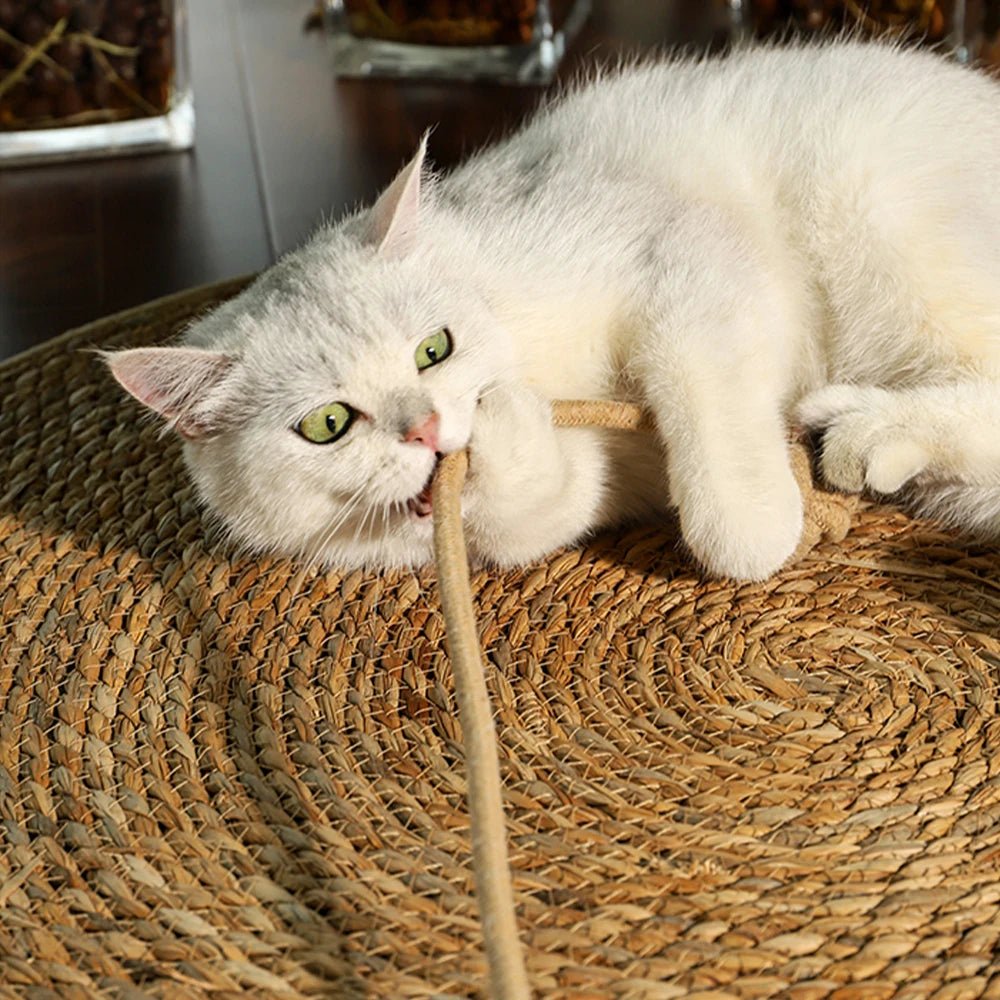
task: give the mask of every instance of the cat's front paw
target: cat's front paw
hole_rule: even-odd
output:
[[[505,564],[520,559],[525,551],[534,554],[546,549],[544,519],[539,514],[540,499],[557,494],[563,475],[563,463],[558,451],[548,402],[519,384],[508,384],[491,388],[477,406],[469,447],[469,469],[463,505],[467,526],[491,560]]]
[[[594,526],[603,496],[607,462],[598,434],[585,429],[557,432],[552,422],[551,403],[527,387],[516,383],[493,389],[479,405],[469,446],[469,475],[462,505],[471,551],[480,559],[502,565],[524,564],[561,546],[571,544]]]
[[[508,497],[515,495],[547,473],[556,474],[560,463],[551,416],[551,407],[548,401],[521,384],[514,382],[491,387],[478,402],[469,445],[469,478],[488,492]]]
[[[832,487],[847,492],[861,492],[866,487],[879,494],[895,493],[926,469],[931,461],[932,453],[927,443],[919,440],[916,427],[909,426],[901,413],[899,396],[887,390],[872,386],[830,385],[809,394],[797,405],[796,416],[802,427],[821,434],[820,469],[824,480]]]
[[[720,497],[692,496],[679,505],[681,533],[693,556],[713,576],[754,581],[767,579],[783,567],[796,551],[803,531],[803,503],[801,493],[789,469],[775,481],[749,491],[733,487]]]

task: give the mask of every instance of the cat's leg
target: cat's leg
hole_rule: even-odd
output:
[[[668,383],[648,394],[667,448],[669,496],[678,513],[682,536],[694,556],[712,575],[752,580],[765,579],[782,567],[797,548],[803,525],[803,501],[789,462],[787,434],[779,402],[760,386],[740,385],[739,376],[731,387],[729,378],[712,386],[695,372],[684,373],[675,369]],[[680,386],[684,380],[693,391],[687,394]],[[752,368],[742,374],[752,378]]]
[[[799,285],[778,248],[762,246],[742,224],[709,211],[673,229],[659,267],[650,268],[647,297],[633,368],[667,449],[669,495],[678,510],[682,535],[695,558],[712,574],[759,581],[776,572],[795,551],[803,528],[803,500],[790,466],[785,409],[799,371],[808,324],[797,298]]]
[[[831,385],[808,394],[796,407],[796,417],[806,428],[823,433],[820,465],[823,477],[832,487],[856,493],[866,488],[878,494],[893,494],[904,489],[919,511],[986,537],[1000,537],[1000,382],[985,378],[892,390],[876,386]]]
[[[501,565],[524,564],[564,545],[571,544],[603,522],[608,460],[599,432],[589,429],[558,429],[553,426],[550,403],[523,384],[511,382],[489,389],[477,408],[469,448],[469,473],[463,497],[463,516],[471,554],[475,559]]]

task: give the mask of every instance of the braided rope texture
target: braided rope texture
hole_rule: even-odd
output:
[[[473,887],[462,739],[434,574],[303,573],[284,561],[237,558],[208,539],[173,441],[139,415],[84,348],[162,343],[238,283],[167,299],[83,329],[0,367],[0,998],[482,997],[487,970]],[[517,915],[531,985],[539,997],[957,999],[1000,996],[1000,640],[1000,555],[886,508],[861,507],[844,542],[824,542],[763,585],[702,580],[668,528],[645,527],[606,535],[518,572],[474,572],[472,587],[495,719]]]

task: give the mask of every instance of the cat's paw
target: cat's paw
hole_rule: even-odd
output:
[[[882,388],[871,386],[831,385],[810,393],[796,407],[796,418],[804,428],[822,435],[820,466],[823,479],[832,487],[847,492],[860,492],[866,488],[880,494],[894,494],[927,468],[932,458],[931,447],[918,437],[919,428],[908,424],[901,412],[898,395]]]
[[[607,459],[598,433],[583,429],[561,433],[553,426],[550,402],[524,385],[513,384],[491,391],[479,404],[469,445],[469,474],[463,498],[463,511],[471,551],[485,561],[501,565],[521,565],[563,545],[571,544],[595,525],[604,493]]]
[[[679,505],[681,533],[693,556],[713,576],[754,581],[767,579],[783,567],[795,552],[803,532],[803,503],[800,489],[788,469],[771,482],[748,491],[732,487],[722,496],[714,498],[694,495]]]
[[[522,384],[512,382],[490,388],[477,404],[469,445],[469,478],[481,481],[487,488],[510,493],[559,462],[549,402]]]
[[[552,425],[550,403],[524,386],[514,383],[491,388],[476,408],[469,445],[469,466],[464,510],[474,522],[492,526],[522,523],[525,534],[532,533],[538,518],[532,515],[540,497],[556,493],[565,472]]]

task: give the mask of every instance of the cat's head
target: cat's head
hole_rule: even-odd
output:
[[[295,555],[337,566],[416,564],[430,559],[429,483],[440,455],[467,446],[478,401],[509,366],[509,342],[456,258],[432,237],[426,193],[421,194],[425,142],[372,208],[318,234],[308,245],[280,262],[237,297],[195,323],[180,346],[123,350],[105,356],[117,381],[185,439],[185,458],[201,497],[234,538],[253,549]]]

